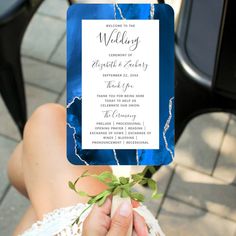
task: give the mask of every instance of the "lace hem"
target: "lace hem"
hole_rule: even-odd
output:
[[[74,206],[63,208],[57,209],[49,213],[44,216],[42,221],[38,221],[32,225],[30,229],[29,229],[19,236],[46,236],[44,235],[51,236],[81,236],[82,234],[83,223],[90,211],[92,207],[82,214],[79,224],[72,225],[75,220],[79,215],[88,205],[80,203]],[[149,230],[149,236],[165,236],[160,227],[157,220],[146,207],[142,205],[134,210],[144,217]]]
[[[90,209],[87,210],[81,217],[81,223],[72,225],[75,220],[79,215],[88,205],[80,203],[74,206],[63,208],[57,209],[47,214],[45,214],[42,221],[38,221],[32,225],[30,229],[27,230],[22,234],[18,236],[46,236],[44,235],[51,236],[80,236],[82,231],[82,223],[89,213]]]

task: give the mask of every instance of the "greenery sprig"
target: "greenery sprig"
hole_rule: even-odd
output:
[[[94,204],[99,204],[97,205],[102,206],[106,200],[110,195],[115,196],[113,195],[118,195],[123,198],[129,197],[134,200],[139,202],[143,202],[145,200],[145,196],[143,194],[133,191],[133,187],[138,184],[141,185],[147,185],[152,191],[151,199],[158,199],[163,195],[158,193],[158,189],[157,184],[152,178],[144,177],[149,170],[153,175],[156,171],[155,168],[151,166],[147,166],[142,172],[136,174],[132,174],[131,177],[117,177],[112,173],[107,171],[102,173],[98,175],[88,173],[88,170],[84,171],[81,176],[80,176],[73,182],[69,181],[69,187],[74,191],[80,196],[89,198],[88,204],[89,204],[75,221],[73,224],[78,223],[82,214]],[[86,177],[93,177],[97,179],[101,182],[105,184],[108,188],[102,192],[96,195],[90,195],[83,191],[78,190],[76,187],[78,181]]]

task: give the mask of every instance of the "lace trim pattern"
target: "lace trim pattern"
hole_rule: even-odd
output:
[[[44,235],[51,236],[81,236],[82,232],[82,223],[90,212],[89,208],[81,217],[81,223],[72,225],[75,220],[79,215],[88,205],[80,203],[74,206],[63,208],[57,209],[45,215],[44,216],[42,221],[38,221],[31,226],[31,228],[26,231],[21,235],[19,236],[46,236]]]
[[[74,205],[76,206],[57,209],[49,213],[44,216],[42,221],[38,221],[31,226],[32,227],[19,236],[46,236],[44,235],[51,236],[81,236],[82,234],[83,223],[89,213],[91,208],[87,210],[83,215],[82,213],[81,219],[79,224],[74,224],[72,227],[72,224],[78,216],[88,205],[79,203],[81,204]],[[160,227],[157,221],[151,213],[144,205],[134,209],[134,210],[144,217],[149,230],[149,236],[165,236]]]

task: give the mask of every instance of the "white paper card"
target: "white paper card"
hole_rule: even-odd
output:
[[[82,149],[159,149],[159,20],[82,20]]]

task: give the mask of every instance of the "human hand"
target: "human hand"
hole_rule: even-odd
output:
[[[143,217],[136,212],[132,210],[133,206],[136,207],[137,203],[132,203],[132,205],[127,202],[123,203],[117,210],[112,218],[110,218],[111,209],[112,203],[109,197],[104,204],[100,207],[95,204],[92,210],[84,222],[82,236],[126,236],[133,217],[133,223],[134,231],[133,235],[138,236],[148,236],[148,231]]]

